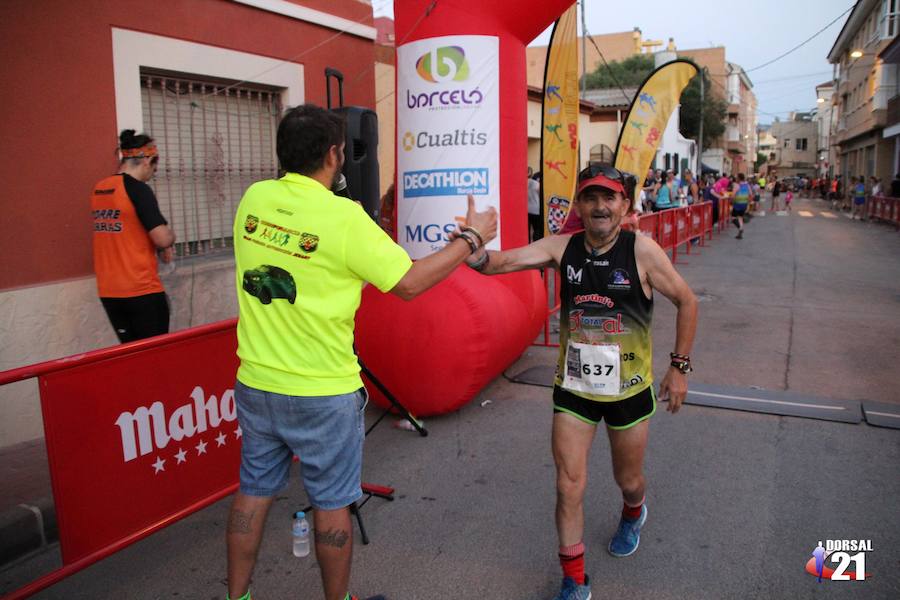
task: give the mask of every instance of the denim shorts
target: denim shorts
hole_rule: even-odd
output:
[[[361,473],[364,432],[364,410],[368,398],[364,387],[350,394],[310,397],[292,396],[262,391],[245,385],[238,381],[235,385],[235,397],[238,419],[242,432],[240,487],[242,493],[253,496],[274,496],[286,486],[293,455],[299,456],[303,483],[312,507],[323,510],[334,510],[348,506],[361,498]]]

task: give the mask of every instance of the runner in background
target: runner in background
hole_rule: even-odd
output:
[[[751,197],[752,192],[750,184],[746,181],[744,173],[739,173],[735,188],[732,210],[732,221],[739,231],[735,239],[742,239],[744,231],[744,215],[746,214]]]

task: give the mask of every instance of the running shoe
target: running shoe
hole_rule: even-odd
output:
[[[743,237],[743,229],[741,229],[736,236],[736,239],[742,239]]]
[[[643,504],[640,517],[634,520],[628,520],[623,517],[620,521],[617,532],[610,541],[608,548],[609,553],[617,557],[625,557],[634,553],[638,547],[640,538],[640,531],[646,520],[648,511],[646,505]]]
[[[584,585],[579,585],[570,577],[564,577],[562,583],[561,589],[558,595],[554,597],[554,600],[591,600],[591,594],[589,578],[586,574]]]

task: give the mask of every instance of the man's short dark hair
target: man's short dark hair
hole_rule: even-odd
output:
[[[342,115],[311,104],[305,104],[289,110],[281,120],[277,133],[276,151],[282,170],[309,176],[323,167],[325,155],[332,146],[341,146],[345,140],[345,121]]]

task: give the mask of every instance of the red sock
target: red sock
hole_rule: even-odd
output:
[[[585,548],[583,542],[579,542],[578,544],[559,548],[559,558],[564,577],[570,577],[579,585],[584,585],[585,581],[584,566],[584,554]]]
[[[636,520],[640,517],[642,510],[643,503],[643,499],[637,506],[630,506],[626,503],[623,503],[622,517],[629,520]]]

